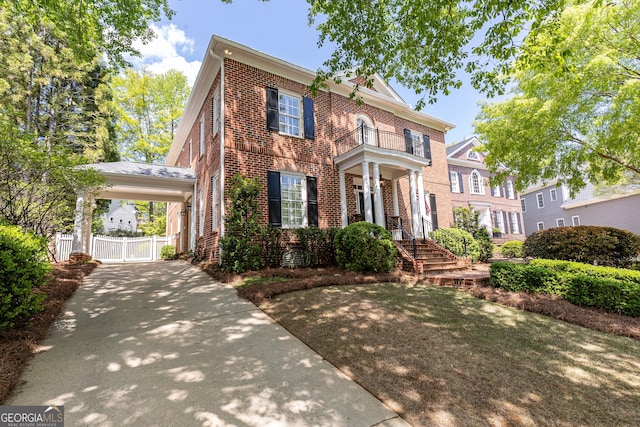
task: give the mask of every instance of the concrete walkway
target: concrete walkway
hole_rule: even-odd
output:
[[[68,304],[63,318],[56,322],[50,336],[43,344],[43,351],[35,357],[21,379],[25,382],[5,404],[10,405],[64,405],[66,426],[367,426],[404,426],[408,425],[370,394],[345,376],[251,304],[239,298],[233,288],[214,281],[198,269],[181,261],[139,264],[100,265],[85,281]]]

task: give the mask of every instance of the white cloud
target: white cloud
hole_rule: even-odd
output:
[[[188,55],[193,52],[194,40],[187,37],[183,30],[180,29],[173,24],[159,26],[151,25],[156,37],[145,45],[138,41],[133,46],[141,53],[142,57],[137,57],[129,59],[136,68],[145,67],[150,71],[156,74],[160,74],[173,69],[183,72],[187,77],[189,84],[193,85],[199,69],[201,65],[201,61],[190,61],[183,55]]]

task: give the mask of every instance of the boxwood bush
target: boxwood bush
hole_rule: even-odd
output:
[[[388,272],[394,269],[397,261],[397,250],[393,242],[390,232],[379,225],[365,222],[357,222],[351,224],[335,233],[334,241],[336,260],[339,266],[353,271],[370,272]]]
[[[178,255],[177,254],[174,245],[163,245],[161,248],[161,258],[164,260],[169,260],[176,259]]]
[[[511,291],[517,291],[554,294],[561,296],[568,301],[578,305],[593,307],[630,316],[640,317],[640,283],[637,272],[632,270],[617,269],[609,267],[597,267],[573,262],[544,260],[535,260],[528,264],[518,264],[506,262],[493,263],[490,268],[492,286]]]
[[[640,252],[640,238],[632,233],[611,227],[588,226],[554,228],[538,231],[527,237],[523,247],[523,254],[528,257],[563,260],[617,267],[629,267]]]
[[[37,237],[30,233],[23,232],[19,227],[7,225],[0,225],[0,330],[5,330],[11,328],[17,319],[27,316],[42,309],[42,302],[45,297],[44,293],[34,292],[35,289],[47,284],[47,277],[51,270],[47,257],[46,246],[46,239]]]
[[[477,261],[480,255],[480,246],[470,233],[462,229],[454,228],[443,228],[433,231],[430,236],[440,245],[451,252],[455,255],[461,257],[470,257],[473,262]]]
[[[504,243],[501,248],[501,252],[504,257],[511,258],[523,258],[523,242],[518,240],[512,240]]]

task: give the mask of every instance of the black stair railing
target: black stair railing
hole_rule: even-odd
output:
[[[392,230],[392,234],[399,233],[401,234],[401,240],[407,240],[411,241],[412,245],[413,253],[413,258],[416,259],[417,257],[417,246],[416,239],[409,231],[404,228],[400,219],[392,216],[386,215],[386,220],[388,225],[388,229]]]

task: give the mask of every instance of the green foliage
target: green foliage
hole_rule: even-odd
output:
[[[502,245],[501,250],[502,255],[508,258],[523,258],[523,242],[518,240],[512,240],[506,242]]]
[[[5,330],[13,326],[16,320],[20,318],[41,310],[45,294],[36,292],[33,290],[46,284],[46,280],[51,268],[47,258],[46,239],[22,231],[18,226],[0,225],[0,330]]]
[[[479,249],[478,261],[483,262],[488,262],[493,255],[494,246],[488,231],[485,227],[481,227],[476,230],[473,236],[477,243],[478,243]]]
[[[526,38],[518,58],[510,72],[514,82],[513,95],[507,99],[483,105],[476,126],[476,133],[485,144],[482,150],[488,153],[485,159],[488,168],[499,180],[511,175],[516,175],[516,188],[520,190],[541,181],[559,179],[568,186],[572,195],[585,186],[587,180],[591,182],[614,184],[624,179],[628,173],[640,179],[640,123],[637,119],[640,109],[640,44],[637,39],[640,29],[640,0],[623,2],[571,2],[556,16],[551,16]]]
[[[166,236],[166,215],[164,214],[152,216],[153,221],[149,221],[144,223],[139,226],[144,236]]]
[[[282,228],[269,225],[269,226],[263,228],[261,235],[262,236],[263,252],[264,260],[263,262],[266,267],[280,267],[282,264],[283,254],[284,250],[282,242]]]
[[[523,247],[523,255],[529,257],[575,261],[592,264],[596,263],[600,265],[622,267],[629,267],[640,252],[640,237],[626,231],[610,227],[588,226],[554,228],[538,231],[527,237]]]
[[[324,229],[320,229],[316,227],[305,227],[291,230],[296,237],[304,253],[304,265],[312,267],[323,265],[334,265],[336,262],[335,258],[334,239],[338,229],[334,228]]]
[[[480,247],[479,245],[470,233],[464,230],[455,228],[441,228],[431,233],[431,238],[435,240],[438,244],[451,252],[455,255],[461,257],[467,257],[471,258],[472,262],[476,262],[479,258],[480,254]]]
[[[480,227],[479,222],[479,212],[475,211],[473,207],[466,208],[462,207],[453,208],[454,223],[453,227],[464,230],[468,232],[474,236]]]
[[[339,266],[353,271],[370,272],[388,272],[394,269],[396,264],[397,250],[393,242],[391,233],[379,225],[365,222],[357,222],[335,232],[334,243],[337,262]]]
[[[492,286],[511,291],[521,292],[544,293],[558,295],[575,304],[603,309],[608,311],[626,315],[640,317],[640,272],[609,267],[597,267],[573,262],[549,260],[535,260],[528,264],[518,264],[506,262],[493,263],[490,268]]]
[[[161,258],[165,260],[169,260],[176,259],[178,255],[177,254],[174,245],[165,245],[161,247]]]
[[[189,93],[189,88],[185,74],[174,70],[158,75],[153,75],[145,70],[137,71],[129,69],[122,75],[114,78],[113,83],[116,110],[118,114],[117,131],[126,158],[147,163],[163,163],[167,155],[181,116],[184,110]]]
[[[226,218],[226,235],[221,239],[222,255],[222,268],[226,271],[239,273],[244,271],[258,269],[262,263],[262,245],[260,239],[262,229],[259,219],[259,207],[258,202],[261,189],[258,178],[246,178],[240,175],[236,175],[229,180],[231,186],[229,212]]]
[[[104,235],[114,237],[133,237],[131,238],[139,237],[143,237],[143,234],[139,232],[135,231],[125,230],[115,229],[117,230],[111,230],[105,233],[104,234]]]

